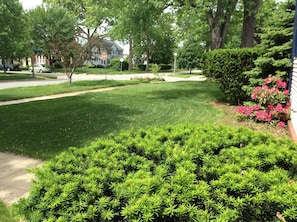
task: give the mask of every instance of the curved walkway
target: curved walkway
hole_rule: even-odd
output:
[[[17,104],[29,102],[36,101],[54,99],[58,98],[74,96],[91,92],[99,92],[113,90],[115,89],[125,87],[123,86],[117,86],[115,87],[108,87],[104,88],[87,90],[81,91],[72,92],[56,94],[45,96],[35,97],[31,98],[27,98],[15,100],[5,101],[0,101],[0,106]]]
[[[30,187],[30,183],[34,175],[28,172],[27,169],[43,165],[41,160],[39,160],[30,158],[22,156],[9,153],[0,152],[0,199],[5,203],[9,205],[17,202],[20,198],[27,197],[29,193]]]

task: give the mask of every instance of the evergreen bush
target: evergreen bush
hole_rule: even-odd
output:
[[[260,30],[261,30],[260,38],[261,40],[260,44],[256,46],[261,49],[263,53],[254,61],[255,67],[251,70],[246,70],[248,71],[244,74],[249,77],[250,83],[243,88],[249,93],[251,93],[252,89],[257,86],[263,83],[262,81],[269,76],[279,75],[283,76],[284,80],[288,81],[289,74],[292,64],[290,59],[291,55],[293,34],[294,20],[294,13],[291,12],[295,9],[295,1],[289,0],[286,2],[279,2],[277,7],[274,10],[270,18],[265,20],[263,26]]]
[[[296,178],[297,172],[297,165],[296,144],[286,138],[278,139],[268,134],[259,133],[243,128],[231,128],[220,126],[203,125],[198,126],[190,125],[179,125],[158,128],[154,127],[123,132],[118,135],[112,135],[107,139],[99,140],[88,147],[79,149],[73,148],[50,161],[45,163],[43,167],[34,170],[36,177],[28,198],[23,199],[13,208],[28,221],[141,221],[218,221],[247,221],[251,222],[262,221],[277,221],[276,214],[285,218],[287,222],[297,221],[297,200],[296,196],[297,190]]]
[[[110,64],[113,69],[117,71],[120,71],[128,70],[129,64],[126,60],[123,60],[122,65],[122,66],[121,68],[121,63],[120,58],[114,58],[112,59]],[[122,68],[122,70],[120,69]]]
[[[172,69],[172,65],[170,64],[160,64],[161,68],[160,70],[168,70]]]
[[[208,77],[216,79],[220,82],[222,91],[226,94],[228,101],[233,104],[239,104],[247,99],[249,95],[241,88],[245,85],[249,84],[249,80],[248,76],[243,73],[246,71],[251,70],[254,66],[254,61],[259,54],[259,50],[247,48],[243,49],[223,49],[215,50],[208,52],[204,54],[203,70],[203,74]]]

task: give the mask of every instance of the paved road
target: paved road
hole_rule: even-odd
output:
[[[68,81],[66,75],[64,74],[59,73],[55,73],[52,75],[56,75],[58,79],[37,79],[39,78],[32,80],[14,80],[0,81],[0,90],[2,89],[20,87],[34,86],[43,85],[47,85],[58,84],[63,83]],[[116,80],[130,80],[134,78],[154,78],[155,76],[154,74],[150,73],[147,73],[143,74],[133,74],[111,75],[101,75],[79,74],[74,74],[71,81],[92,80],[101,80],[105,79]],[[167,73],[159,73],[160,77],[164,78],[166,82],[187,81],[201,81],[205,80],[205,76],[198,76],[196,75],[189,78],[184,78],[172,77]],[[20,72],[24,74],[26,73],[24,72]]]

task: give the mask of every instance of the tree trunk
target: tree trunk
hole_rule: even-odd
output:
[[[210,28],[211,36],[211,50],[220,49],[218,48],[223,48],[226,38],[229,26],[231,19],[231,17],[235,9],[237,2],[237,0],[228,0],[226,1],[222,0],[218,0],[216,9],[214,12],[211,8],[207,13],[207,15],[208,23]]]
[[[146,71],[149,71],[149,62],[150,52],[151,51],[147,50],[146,55],[147,56],[146,59]]]
[[[6,59],[4,57],[2,60],[3,70],[4,68],[4,74],[6,74]]]
[[[131,71],[133,70],[133,41],[131,35],[129,35],[129,69],[128,67],[129,71]]]
[[[69,74],[66,70],[66,75],[68,79],[68,86],[71,86],[72,84],[72,73],[73,75],[72,70]]]
[[[257,15],[260,2],[260,0],[245,0],[243,1],[244,5],[244,15],[243,22],[242,37],[241,46],[242,48],[247,47],[252,48],[254,45],[254,37],[256,22],[256,17]]]

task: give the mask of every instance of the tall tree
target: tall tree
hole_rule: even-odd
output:
[[[262,28],[262,33],[258,36],[260,36],[260,44],[257,46],[262,50],[263,54],[255,60],[255,66],[252,70],[247,72],[251,85],[259,85],[262,81],[262,80],[270,75],[274,75],[278,74],[284,76],[284,78],[288,78],[291,67],[290,54],[291,56],[292,42],[293,31],[294,21],[294,13],[291,12],[292,8],[294,11],[295,4],[294,0],[291,0],[287,2],[278,3],[273,12],[268,19],[264,21]]]
[[[79,38],[83,41],[81,41],[84,46],[85,56],[90,58],[92,55],[91,48],[99,34],[106,34],[105,26],[108,22],[110,12],[109,7],[110,6],[109,1],[105,0],[62,0],[64,1],[58,0],[43,0],[43,2],[60,6],[65,8],[77,18],[78,26],[80,30]]]
[[[179,12],[184,13],[185,10],[181,10],[182,8],[186,8],[186,10],[191,10],[191,8],[198,11],[199,17],[197,18],[203,22],[203,23],[207,22],[209,30],[210,43],[210,47],[212,50],[220,48],[223,48],[226,40],[226,38],[233,13],[236,9],[236,7],[238,0],[210,0],[206,1],[198,0],[199,1],[193,0],[176,0],[175,6]]]
[[[132,58],[132,54],[141,55],[145,55],[146,64],[147,64],[146,68],[149,69],[149,64],[153,54],[157,57],[157,49],[161,44],[163,48],[165,43],[170,43],[162,50],[169,50],[169,56],[172,56],[172,48],[175,46],[171,44],[172,37],[169,31],[172,31],[168,25],[170,19],[170,25],[172,22],[170,16],[164,11],[167,7],[166,1],[146,0],[127,0],[123,1],[114,1],[114,20],[113,27],[110,34],[121,40],[130,42],[130,65]],[[134,51],[131,51],[133,47]]]
[[[40,6],[30,12],[31,16],[32,33],[32,37],[35,43],[35,45],[42,49],[44,54],[49,58],[52,58],[56,60],[61,60],[63,63],[65,69],[69,64],[70,58],[81,57],[74,52],[78,45],[74,43],[77,36],[77,18],[71,14],[70,14],[68,10],[62,7],[55,5],[49,5],[46,7]],[[69,84],[71,84],[72,73],[70,74],[66,73],[69,80]]]
[[[202,58],[205,50],[205,45],[201,44],[200,40],[195,38],[195,36],[191,37],[193,38],[188,39],[184,42],[182,47],[179,49],[178,54],[178,61],[179,67],[185,68],[189,70],[191,75],[192,68],[199,68],[201,65]]]
[[[260,0],[243,0],[244,9],[244,13],[242,31],[242,38],[241,47],[247,47],[252,48],[254,45],[254,37],[256,25],[256,18],[258,11],[260,3]]]
[[[21,3],[17,0],[9,0],[11,1],[4,0],[0,0],[0,56],[5,68],[6,59],[13,59],[18,52],[20,48],[19,42],[26,36],[24,35],[26,28],[24,28],[25,24],[25,19],[22,8]]]
[[[134,22],[131,18],[135,14],[132,9],[134,4],[134,2],[130,1],[124,1],[126,2],[114,0],[116,1],[111,1],[113,14],[113,18],[111,24],[112,27],[109,33],[111,37],[123,42],[128,43],[129,47],[129,71],[132,71],[133,67],[133,33],[137,32],[137,27],[132,23]],[[131,12],[132,10],[133,14]]]
[[[170,64],[173,60],[173,54],[175,47],[176,49],[175,39],[173,36],[172,17],[171,13],[164,12],[160,12],[156,19],[147,29],[143,29],[143,35],[134,35],[135,41],[135,54],[139,56],[146,55],[147,71],[149,67],[149,63],[166,64]]]

